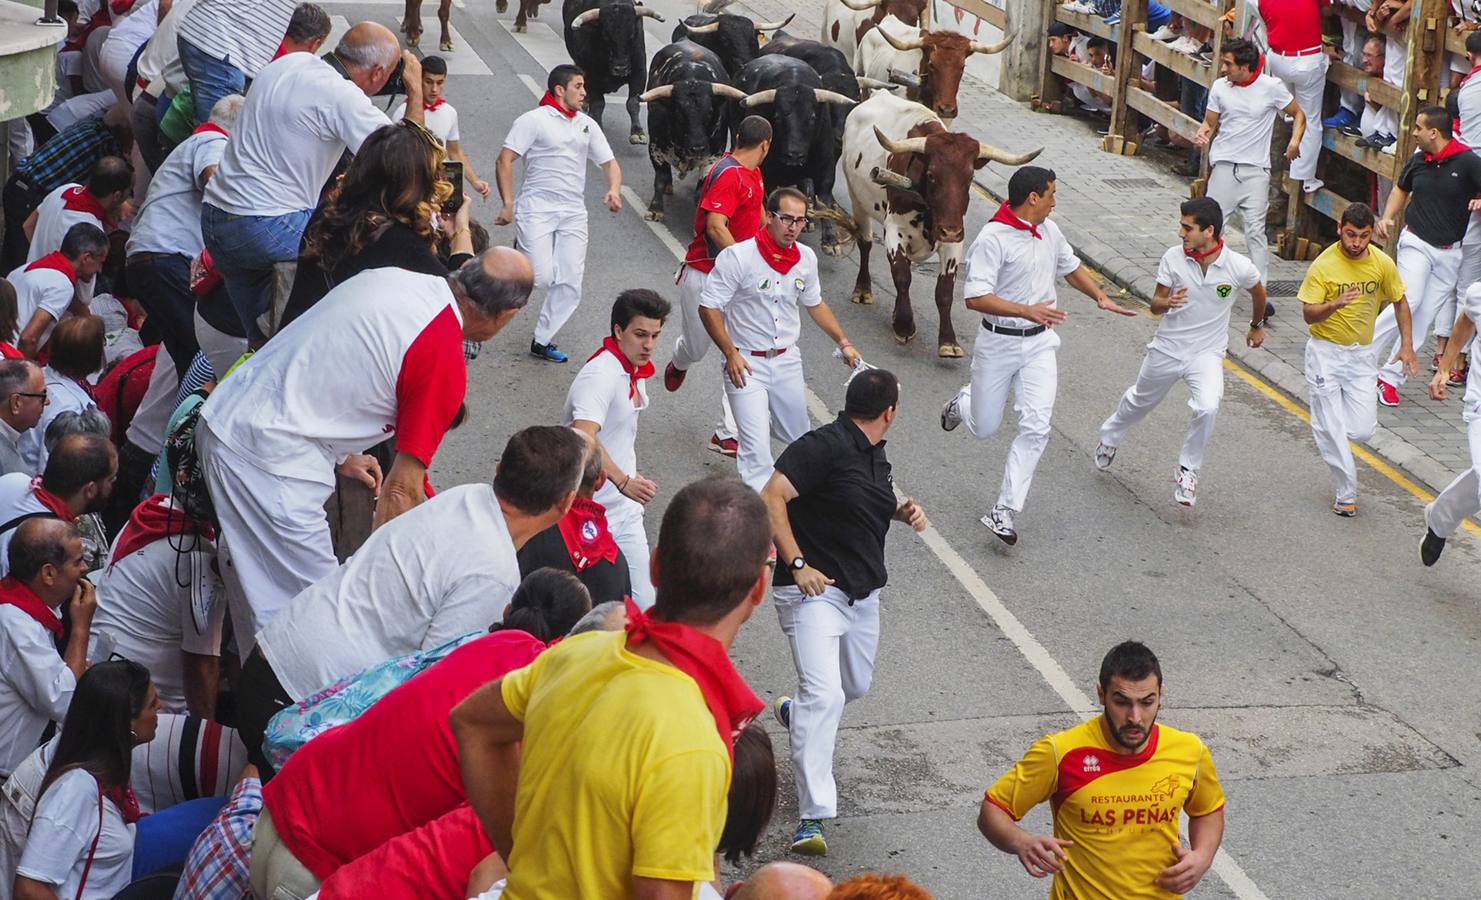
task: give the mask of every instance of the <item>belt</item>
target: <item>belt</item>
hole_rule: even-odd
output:
[[[780,349],[762,350],[749,350],[744,352],[753,357],[771,359],[787,353],[788,348],[778,348]]]
[[[126,264],[131,264],[155,259],[176,257],[184,259],[188,262],[190,259],[183,254],[164,252],[143,251],[130,254],[126,257]]]
[[[1413,229],[1406,226],[1404,230],[1423,242],[1437,249],[1444,250],[1449,250],[1461,246],[1461,241],[1443,244],[1436,244],[1428,241],[1413,231]]]
[[[1323,46],[1319,44],[1315,46],[1292,52],[1287,52],[1271,49],[1270,52],[1283,57],[1302,57],[1317,54],[1323,52]]]
[[[1037,335],[1047,330],[1047,325],[1038,325],[1027,328],[1015,328],[996,325],[984,318],[982,322],[983,328],[991,332],[1002,335],[1016,337],[1029,337]]]

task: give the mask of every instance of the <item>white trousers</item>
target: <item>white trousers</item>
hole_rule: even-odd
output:
[[[1468,404],[1463,414],[1467,425],[1471,467],[1455,478],[1437,497],[1427,510],[1426,525],[1439,536],[1447,539],[1457,531],[1465,520],[1481,511],[1481,402]]]
[[[126,440],[155,457],[162,451],[169,419],[176,407],[175,398],[179,388],[180,376],[169,354],[161,346],[144,395],[126,431]]]
[[[333,489],[331,485],[275,475],[262,470],[221,442],[203,420],[197,428],[198,448],[207,483],[220,526],[218,549],[223,583],[240,656],[244,661],[255,644],[255,635],[303,589],[325,577],[338,566],[324,507]]]
[[[714,344],[704,326],[699,314],[699,303],[707,277],[706,273],[687,265],[682,270],[679,281],[680,331],[673,351],[672,362],[675,367],[687,372],[704,359]],[[734,417],[727,394],[722,389],[721,400],[721,418],[715,430],[721,438],[736,439],[736,429]]]
[[[1472,212],[1462,242],[1462,258],[1458,271],[1455,289],[1437,311],[1434,321],[1434,331],[1437,336],[1450,337],[1458,314],[1460,298],[1472,284],[1481,279],[1481,212]]]
[[[1332,471],[1336,501],[1349,504],[1356,501],[1357,483],[1355,463],[1349,441],[1366,441],[1372,437],[1377,427],[1377,397],[1375,345],[1344,346],[1316,338],[1309,338],[1305,353],[1305,372],[1308,388],[1313,436],[1319,452]]]
[[[629,570],[631,585],[631,596],[635,604],[645,611],[652,607],[655,601],[655,594],[650,575],[650,550],[644,523],[644,507],[636,502],[627,501],[608,509],[607,517],[608,527],[626,560]]]
[[[246,339],[234,337],[218,330],[209,323],[196,310],[193,314],[194,320],[194,332],[199,346],[212,368],[213,376],[218,380],[224,377],[232,365],[247,351],[248,343]]]
[[[1135,382],[1123,395],[1115,411],[1101,426],[1100,440],[1108,446],[1119,447],[1132,426],[1142,421],[1164,398],[1174,383],[1181,379],[1186,382],[1190,395],[1188,404],[1193,414],[1179,458],[1182,467],[1194,472],[1200,471],[1224,391],[1223,356],[1217,353],[1204,353],[1185,361],[1150,347]]]
[[[1398,126],[1398,114],[1396,110],[1386,107],[1374,107],[1364,103],[1360,116],[1359,129],[1364,136],[1371,136],[1378,133],[1397,136]]]
[[[796,587],[777,587],[773,593],[781,627],[789,642],[800,685],[790,708],[789,729],[793,767],[799,801],[799,819],[825,819],[837,816],[837,793],[832,764],[838,727],[846,703],[865,695],[871,684],[880,630],[878,590],[850,605],[847,595],[831,585],[818,597],[807,597]]]
[[[738,445],[737,470],[740,479],[759,493],[773,473],[772,436],[788,445],[807,432],[810,424],[806,404],[804,375],[800,351],[794,345],[781,355],[769,359],[747,355],[751,368],[744,388],[736,388],[726,376],[723,384],[735,417]]]
[[[1306,118],[1306,127],[1299,145],[1299,155],[1290,165],[1290,176],[1293,180],[1304,181],[1315,177],[1322,139],[1322,104],[1329,62],[1324,49],[1317,52],[1302,56],[1284,56],[1271,51],[1266,58],[1268,73],[1282,81],[1291,92]]]
[[[1023,510],[1036,467],[1049,438],[1051,418],[1057,391],[1057,349],[1061,340],[1052,329],[1028,338],[1001,335],[980,329],[974,345],[970,384],[959,391],[958,406],[963,423],[976,438],[988,438],[1000,428],[1011,389],[1018,420],[1018,432],[1010,447],[997,503],[1017,511]]]
[[[578,307],[581,296],[588,239],[587,214],[584,206],[571,208],[529,207],[517,204],[515,217],[517,247],[529,257],[535,274],[534,287],[545,292],[534,335],[536,343],[549,344]]]
[[[1358,24],[1355,20],[1339,18],[1343,36],[1343,60],[1349,65],[1361,68],[1363,43],[1358,38]],[[1363,96],[1357,92],[1349,90],[1341,90],[1341,106],[1356,114],[1363,110]]]
[[[1424,345],[1437,313],[1447,298],[1453,298],[1462,258],[1462,249],[1459,244],[1443,249],[1430,245],[1406,228],[1399,239],[1395,262],[1404,285],[1412,319],[1412,333],[1415,351],[1419,352]],[[1399,333],[1394,309],[1390,306],[1381,312],[1376,322],[1373,346],[1381,352],[1379,378],[1390,385],[1402,386],[1406,380],[1401,363],[1393,359],[1399,348]]]
[[[1211,168],[1205,194],[1220,203],[1224,218],[1224,227],[1226,231],[1235,215],[1240,218],[1247,243],[1248,255],[1259,271],[1262,283],[1267,282],[1268,268],[1268,254],[1265,227],[1269,203],[1269,185],[1270,173],[1268,167],[1221,162]]]

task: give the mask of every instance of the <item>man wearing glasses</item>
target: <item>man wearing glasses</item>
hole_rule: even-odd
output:
[[[726,390],[735,417],[738,437],[737,466],[739,478],[759,493],[773,473],[772,434],[789,444],[809,430],[801,355],[795,346],[800,333],[800,305],[838,347],[847,366],[855,367],[861,360],[821,295],[815,252],[797,241],[808,220],[806,197],[794,188],[778,188],[767,197],[764,227],[751,239],[735,243],[720,252],[700,298],[700,319],[725,358]]]
[[[33,362],[21,359],[7,359],[0,362],[0,475],[16,472],[31,474],[19,448],[22,435],[37,426],[47,402],[46,384],[42,369]]]

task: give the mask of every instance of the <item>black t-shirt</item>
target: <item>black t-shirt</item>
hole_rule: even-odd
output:
[[[1481,195],[1481,159],[1475,152],[1463,151],[1426,163],[1423,152],[1416,152],[1403,170],[1397,183],[1400,188],[1410,193],[1406,214],[1406,225],[1417,236],[1431,245],[1440,246],[1459,243],[1463,237],[1470,219],[1469,202]]]
[[[593,607],[607,601],[622,601],[631,594],[631,585],[628,564],[620,549],[615,562],[609,563],[603,559],[581,572],[577,572],[570,553],[558,525],[554,525],[530,539],[520,550],[517,556],[521,578],[545,566],[573,573],[583,582],[591,595]]]
[[[874,446],[851,419],[841,413],[835,421],[809,432],[791,444],[777,460],[774,467],[791,481],[799,496],[787,504],[789,524],[808,565],[834,580],[834,587],[858,600],[887,584],[883,545],[898,504],[893,492],[891,468],[884,451],[884,440]],[[795,582],[787,560],[778,559],[774,585],[791,585]]]

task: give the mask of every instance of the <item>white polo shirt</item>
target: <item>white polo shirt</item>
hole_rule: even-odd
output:
[[[727,331],[737,349],[744,351],[759,351],[793,348],[800,336],[801,307],[817,306],[822,300],[815,252],[800,242],[794,244],[801,254],[798,262],[785,274],[777,272],[762,256],[754,237],[725,248],[717,257],[700,298],[700,306],[722,310]]]
[[[181,21],[178,34],[198,49],[239,69],[249,78],[255,78],[272,60],[285,35],[298,0],[206,0],[195,5]]]
[[[78,184],[66,184],[50,192],[37,208],[37,221],[26,262],[30,263],[50,253],[60,250],[63,239],[72,226],[81,223],[93,224],[107,233],[111,228],[96,211],[90,208],[87,202],[92,196],[73,191],[83,186]]]
[[[1081,265],[1080,261],[1056,224],[1047,219],[1037,227],[1040,237],[1001,222],[988,222],[968,248],[965,261],[964,297],[971,298],[992,294],[1014,302],[1030,305],[1056,301],[1055,280],[1073,272]],[[1032,328],[1037,324],[1022,317],[986,315],[995,325],[1011,328]]]
[[[471,631],[485,632],[500,616],[521,581],[516,551],[492,484],[468,484],[450,488],[378,528],[349,560],[324,579],[301,592],[257,634],[257,643],[287,693],[297,701],[336,681],[391,658],[440,645]]]
[[[524,160],[524,175],[516,200],[517,208],[540,207],[566,209],[584,209],[584,186],[587,162],[600,166],[612,160],[614,155],[599,125],[585,113],[579,112],[569,118],[551,107],[541,106],[516,118],[502,146],[511,150]]]
[[[445,145],[452,141],[460,141],[459,122],[457,110],[444,99],[435,109],[424,109],[424,125],[430,131]],[[407,105],[404,99],[390,116],[393,122],[399,121],[405,117]]]
[[[9,775],[38,745],[48,723],[63,721],[77,681],[56,649],[52,633],[15,605],[0,605],[0,774]]]
[[[397,450],[409,453],[428,465],[466,394],[467,367],[463,354],[462,317],[446,278],[393,268],[370,269],[339,284],[311,309],[276,335],[214,390],[200,413],[213,435],[264,472],[333,486],[335,462],[395,436]]]
[[[1156,283],[1173,291],[1184,289],[1188,291],[1185,305],[1167,311],[1148,346],[1176,359],[1186,361],[1208,353],[1225,355],[1229,339],[1228,330],[1237,289],[1247,292],[1260,283],[1260,273],[1249,259],[1226,246],[1205,271],[1177,245],[1166,251],[1159,264]]]
[[[346,149],[356,153],[367,136],[390,121],[367,96],[322,60],[304,51],[287,54],[263,68],[254,80],[215,177],[206,185],[204,201],[225,212],[247,216],[276,216],[317,207],[321,190]]]
[[[1219,115],[1218,129],[1210,147],[1209,156],[1211,163],[1228,162],[1269,168],[1271,164],[1271,142],[1276,113],[1290,104],[1294,98],[1282,81],[1262,72],[1248,87],[1237,87],[1224,77],[1216,79],[1209,92],[1206,109]],[[1308,127],[1319,127],[1319,123],[1308,123]]]
[[[219,164],[228,142],[225,133],[205,131],[192,135],[178,145],[166,158],[151,180],[144,202],[137,214],[126,248],[126,254],[149,252],[181,255],[194,258],[204,249],[200,223],[206,169]]]
[[[568,425],[579,419],[594,422],[599,428],[598,438],[616,466],[629,473],[637,471],[636,446],[639,413],[648,406],[647,379],[638,381],[636,399],[631,394],[631,381],[620,360],[610,352],[602,351],[583,366],[568,390],[562,420]],[[609,517],[619,510],[642,509],[641,504],[623,495],[612,481],[607,480],[594,498],[608,510]]]
[[[38,309],[45,310],[53,319],[41,336],[37,346],[43,346],[49,338],[56,322],[67,313],[76,292],[74,282],[61,272],[55,269],[42,267],[28,268],[29,264],[17,268],[6,277],[17,292],[17,334],[7,337],[8,342],[15,343],[19,338],[19,331],[24,329]]]

